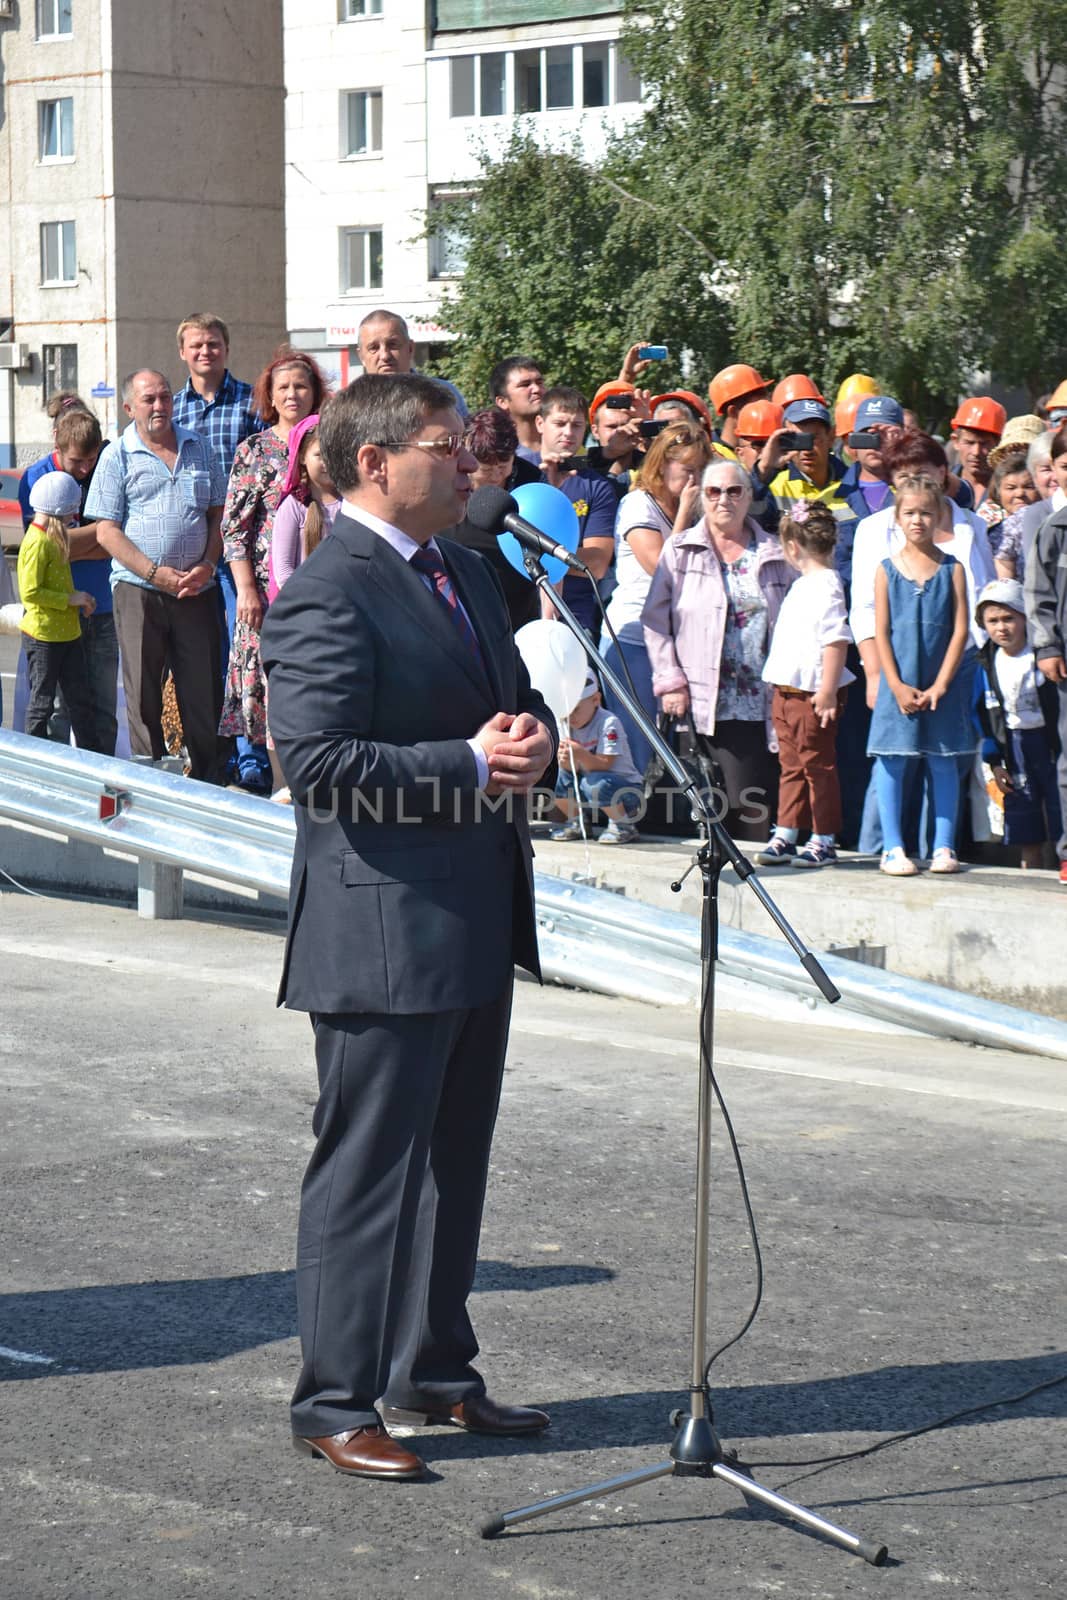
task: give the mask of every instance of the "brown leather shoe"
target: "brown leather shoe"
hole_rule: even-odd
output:
[[[380,1407],[385,1421],[408,1422],[423,1422],[428,1425],[453,1425],[472,1432],[491,1435],[512,1436],[539,1433],[550,1426],[550,1418],[545,1412],[532,1408],[502,1405],[484,1394],[473,1394],[444,1411],[430,1413],[410,1412],[387,1406]]]
[[[310,1438],[293,1435],[293,1445],[297,1451],[327,1460],[339,1472],[366,1477],[396,1480],[407,1480],[424,1476],[426,1469],[422,1459],[392,1438],[383,1425],[371,1424],[329,1436]]]

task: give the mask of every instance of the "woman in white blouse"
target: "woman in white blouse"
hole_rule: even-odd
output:
[[[640,702],[653,720],[657,714],[650,667],[640,618],[651,580],[666,538],[700,520],[702,511],[700,482],[704,467],[715,452],[705,431],[696,424],[672,422],[655,438],[642,464],[637,485],[621,500],[615,528],[615,564],[617,584],[607,611]],[[609,689],[604,696],[605,705],[623,721],[637,769],[643,773],[650,755],[649,745]],[[604,653],[608,664],[626,680],[613,642]]]

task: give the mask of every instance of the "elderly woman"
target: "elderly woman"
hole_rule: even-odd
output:
[[[288,439],[291,431],[310,414],[319,412],[327,393],[327,380],[313,357],[285,346],[276,353],[253,385],[253,404],[266,429],[242,442],[235,453],[222,522],[223,554],[236,589],[236,610],[220,733],[237,738],[237,785],[257,793],[270,792],[272,764],[266,762],[265,677],[261,668],[259,632],[267,603],[269,554],[273,518],[281,500],[289,467]]]
[[[1057,469],[1052,460],[1052,447],[1058,435],[1056,430],[1046,430],[1032,440],[1026,455],[1026,466],[1038,497],[1036,501],[1012,510],[1001,525],[999,542],[995,554],[996,573],[998,578],[1022,580],[1026,556],[1036,534],[1048,516],[1067,502],[1067,498],[1060,487]]]
[[[688,720],[702,749],[720,769],[725,797],[718,797],[718,814],[736,838],[760,840],[777,811],[777,762],[770,749],[769,697],[761,676],[783,597],[795,577],[777,540],[750,517],[752,491],[748,474],[738,462],[718,459],[707,464],[702,479],[703,519],[690,528],[673,534],[664,545],[642,613],[644,635],[653,674],[653,687],[665,713]]]
[[[489,485],[508,490],[513,489],[518,435],[510,415],[499,407],[491,407],[469,417],[463,441],[479,465],[469,478],[472,490]],[[442,535],[479,552],[493,567],[503,589],[513,631],[540,617],[540,596],[531,581],[511,565],[501,551],[496,536],[474,527],[467,518]],[[539,475],[534,468],[529,481],[536,481]]]

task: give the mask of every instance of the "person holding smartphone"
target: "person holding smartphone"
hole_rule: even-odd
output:
[[[589,410],[589,427],[595,442],[588,454],[588,465],[606,476],[620,498],[632,487],[633,478],[642,461],[647,444],[641,430],[648,413],[647,399],[632,383],[616,380],[601,385],[594,395]]]

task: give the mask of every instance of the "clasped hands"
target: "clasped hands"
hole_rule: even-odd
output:
[[[893,691],[899,708],[906,717],[920,712],[935,710],[940,700],[946,692],[946,686],[937,681],[928,688],[923,690],[901,682]]]
[[[498,712],[478,731],[476,738],[488,760],[489,776],[486,791],[491,797],[509,792],[518,793],[528,792],[535,786],[553,758],[553,741],[547,727],[530,713],[513,714]]]
[[[179,599],[197,596],[214,576],[214,570],[210,563],[202,562],[187,571],[164,565],[158,565],[152,579],[152,586]]]

